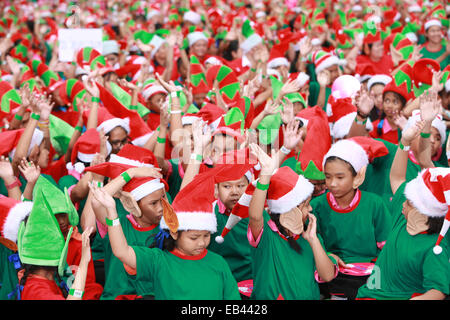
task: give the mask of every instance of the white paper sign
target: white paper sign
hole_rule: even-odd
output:
[[[102,29],[98,28],[98,29],[58,29],[59,53],[59,61],[68,62],[74,61],[77,51],[81,48],[87,47],[91,47],[97,50],[102,54]]]

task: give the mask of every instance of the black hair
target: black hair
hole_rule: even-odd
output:
[[[367,45],[369,49],[369,51],[371,51],[373,44],[374,43],[371,43],[367,44]],[[368,53],[367,55],[364,49],[363,49],[361,53],[363,55],[368,56]]]
[[[402,105],[401,108],[403,109],[405,106],[407,101],[403,96],[398,93],[394,91],[387,91],[383,92],[383,100],[384,100],[386,93],[390,92],[394,94],[395,94],[395,95],[400,101]]]
[[[35,274],[37,270],[44,269],[51,272],[55,275],[55,279],[54,279],[57,283],[65,299],[68,295],[68,292],[65,286],[61,285],[62,281],[58,273],[58,267],[52,266],[42,266],[27,264],[23,264],[23,267],[24,273],[19,283],[20,286],[24,287],[26,283],[27,279],[30,274]]]
[[[338,160],[344,162],[349,168],[354,178],[357,174],[357,173],[351,164],[347,161],[343,159],[336,156],[331,156],[326,159],[324,166],[329,162],[335,161]]]
[[[427,223],[428,227],[427,234],[431,235],[440,233],[445,217],[428,217],[428,219]]]
[[[161,232],[165,232],[170,235],[167,236],[169,237],[164,238],[162,246],[162,248],[160,249],[164,250],[171,251],[175,249],[176,240],[172,238],[172,237],[169,232],[170,231],[165,230]],[[149,248],[158,248],[157,240],[155,239],[154,238],[158,235],[156,234],[152,234],[147,240],[147,241],[151,241],[153,238],[153,240],[149,246]],[[178,237],[180,237],[182,231],[177,231]]]
[[[269,215],[272,221],[274,222],[278,229],[280,233],[286,237],[288,242],[289,246],[298,253],[300,254],[302,251],[302,250],[299,244],[292,237],[288,237],[287,232],[287,231],[281,224],[279,220],[280,216],[280,214],[271,212]]]
[[[232,52],[237,52],[239,48],[239,41],[237,40],[233,40],[229,42],[227,48],[223,51],[222,56],[225,59],[229,61],[232,61],[233,59]]]

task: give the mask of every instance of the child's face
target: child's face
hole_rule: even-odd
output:
[[[319,196],[320,195],[326,191],[326,180],[309,180],[314,186],[314,190],[312,196],[315,197]]]
[[[385,113],[387,118],[392,119],[393,119],[395,115],[399,113],[402,108],[402,103],[398,96],[395,93],[391,92],[386,92],[383,99],[383,109]]]
[[[56,214],[55,217],[60,227],[61,231],[63,235],[67,235],[68,231],[69,231],[70,225],[67,213],[58,213],[60,214]]]
[[[245,190],[248,185],[248,180],[244,175],[241,179],[232,181],[228,181],[217,184],[218,197],[226,207],[230,211],[238,201],[242,195],[245,191]]]
[[[127,132],[121,127],[115,127],[108,135],[108,140],[111,145],[112,148],[111,153],[113,154],[117,154],[125,144],[127,144],[129,139],[128,138]]]
[[[145,220],[149,224],[153,225],[155,224],[159,224],[161,219],[163,215],[163,208],[162,199],[165,195],[164,189],[159,189],[141,199],[138,203],[140,209],[142,213],[141,219]]]
[[[348,164],[341,160],[337,159],[332,161],[327,161],[324,169],[326,178],[325,180],[327,189],[332,193],[335,198],[340,198],[346,196],[350,192],[354,191],[353,185],[354,181],[354,177],[350,168]]]
[[[208,48],[208,42],[205,40],[200,40],[196,42],[191,47],[194,54],[199,57],[202,57],[206,55]]]
[[[374,102],[374,104],[377,109],[381,109],[383,100],[383,93],[384,85],[382,84],[376,84],[372,86],[369,94],[372,99]]]
[[[189,256],[193,256],[201,254],[207,247],[209,245],[211,233],[205,230],[190,230],[186,231],[179,232],[176,243],[176,248],[184,254]]]

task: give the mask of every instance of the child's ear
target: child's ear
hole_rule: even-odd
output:
[[[215,184],[214,189],[214,195],[215,199],[218,199],[219,197],[218,184]]]
[[[353,181],[353,188],[356,189],[361,185],[362,185],[365,179],[365,177],[367,166],[362,167],[360,170],[354,178]]]

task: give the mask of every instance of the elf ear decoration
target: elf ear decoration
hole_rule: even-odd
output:
[[[137,203],[137,202],[134,198],[131,193],[123,191],[120,191],[117,193],[120,200],[125,209],[133,215],[133,216],[138,218],[142,216],[142,213]]]
[[[167,200],[164,197],[160,200],[162,201],[163,209],[163,214],[166,224],[169,228],[170,232],[175,233],[178,231],[179,224],[177,216],[174,210]]]
[[[304,228],[301,210],[297,207],[294,207],[289,211],[285,213],[280,215],[279,220],[281,225],[296,235],[300,235],[303,232]]]
[[[353,188],[356,189],[361,185],[362,185],[365,179],[366,172],[367,166],[364,166],[358,171],[356,176],[355,177],[353,181]]]

